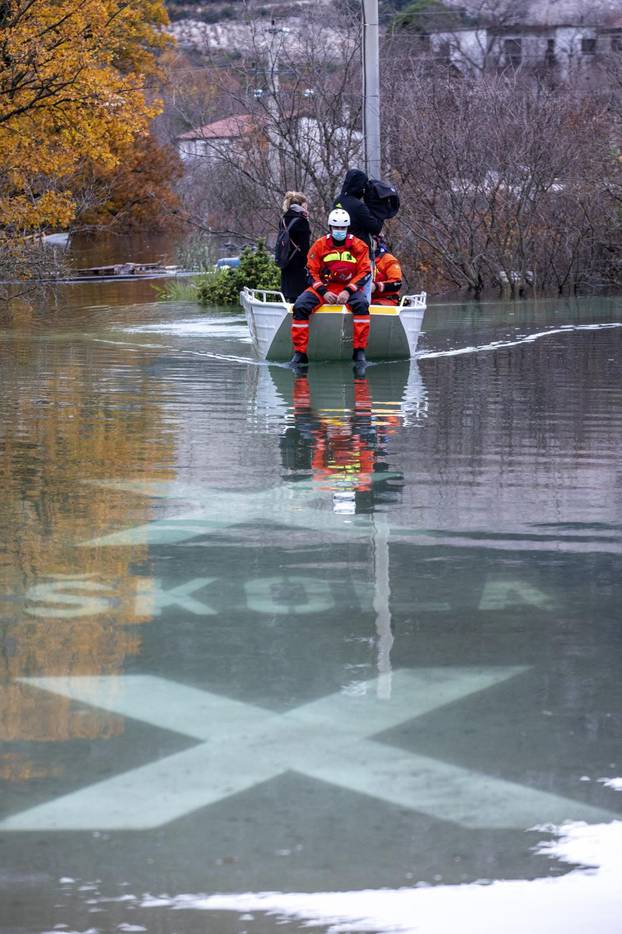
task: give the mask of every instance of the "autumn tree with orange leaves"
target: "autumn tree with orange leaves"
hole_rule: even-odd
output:
[[[168,20],[163,0],[0,0],[0,248],[41,229],[70,225],[76,214],[78,201],[73,180],[90,165],[98,174],[113,173],[135,143],[146,137],[151,120],[161,109],[153,91],[157,81],[157,53],[169,42],[164,29]]]

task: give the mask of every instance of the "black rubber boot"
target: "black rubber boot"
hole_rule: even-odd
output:
[[[296,350],[289,363],[292,368],[297,369],[308,366],[309,361],[307,354],[297,351]]]

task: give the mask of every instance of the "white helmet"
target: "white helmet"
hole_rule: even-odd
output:
[[[336,208],[331,211],[328,217],[328,223],[329,227],[349,227],[351,222],[349,213],[341,208]]]

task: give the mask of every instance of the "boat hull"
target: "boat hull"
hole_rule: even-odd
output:
[[[414,356],[425,313],[425,293],[421,293],[416,304],[397,306],[370,306],[370,334],[366,353],[367,359],[408,359]],[[255,349],[261,358],[272,361],[284,361],[290,359],[292,353],[291,332],[292,306],[275,297],[280,294],[246,289],[239,294]],[[352,356],[352,314],[343,306],[322,306],[310,317],[308,356],[311,361],[350,360]]]

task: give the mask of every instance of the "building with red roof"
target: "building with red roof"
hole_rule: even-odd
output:
[[[232,150],[238,148],[242,150],[252,137],[257,135],[260,131],[258,116],[246,113],[230,116],[190,130],[178,136],[177,141],[178,150],[182,159],[186,160],[198,157],[211,159],[215,161],[231,155]]]

